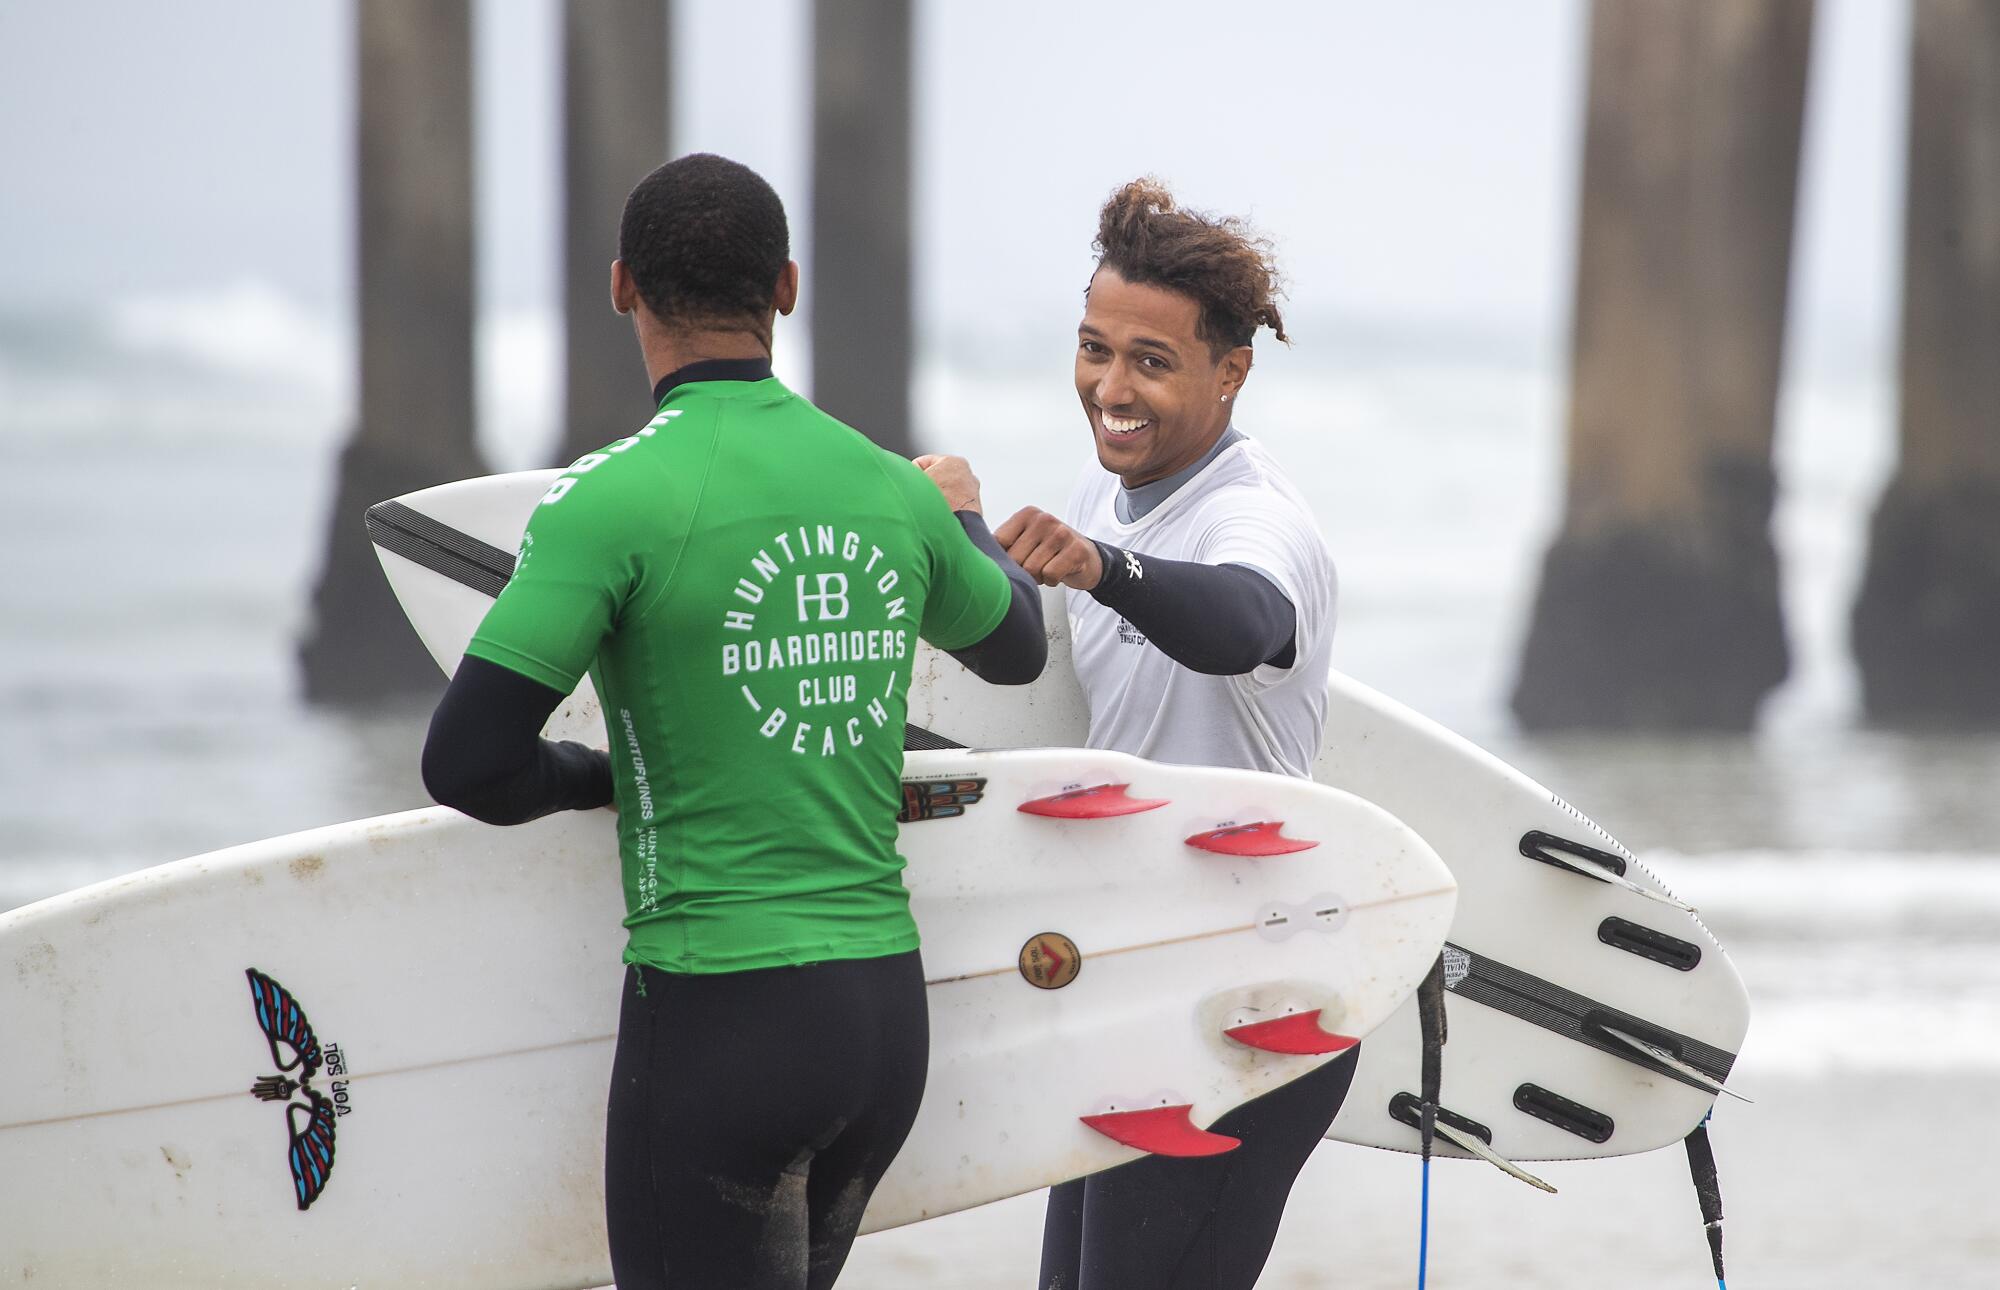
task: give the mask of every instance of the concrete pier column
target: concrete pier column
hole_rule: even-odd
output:
[[[1900,463],[1873,519],[1869,558],[1851,622],[1867,717],[1884,725],[2000,728],[2000,6],[1985,0],[1914,0],[1901,345]]]
[[[556,462],[562,465],[644,424],[653,411],[645,371],[630,321],[612,311],[609,294],[610,264],[616,256],[619,222],[626,196],[643,176],[670,158],[670,9],[667,0],[565,0],[563,11],[563,294],[565,325],[565,388],[563,430]]]
[[[305,693],[314,701],[354,702],[442,688],[442,678],[392,598],[363,530],[366,506],[402,492],[484,471],[474,440],[471,33],[467,0],[357,0],[359,420],[339,462],[339,478],[309,631],[300,651]]]
[[[814,0],[814,42],[812,243],[806,302],[812,318],[814,402],[886,448],[911,454],[910,382],[913,370],[912,205],[912,16],[910,0]]]
[[[1532,728],[1748,729],[1762,697],[1784,677],[1788,663],[1770,524],[1775,484],[1771,459],[1812,13],[1812,0],[1598,0],[1592,9],[1565,515],[1546,560],[1512,704],[1519,721]]]

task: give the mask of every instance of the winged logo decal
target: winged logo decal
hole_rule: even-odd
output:
[[[328,1061],[302,1007],[284,986],[253,967],[246,970],[256,1021],[266,1037],[278,1074],[257,1078],[249,1091],[262,1101],[285,1103],[289,1145],[288,1159],[299,1211],[307,1210],[326,1188],[334,1162],[337,1112],[334,1100],[311,1085]]]

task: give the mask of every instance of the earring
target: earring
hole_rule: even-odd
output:
[[[1230,396],[1226,393],[1221,396],[1219,401],[1223,402],[1227,402]]]

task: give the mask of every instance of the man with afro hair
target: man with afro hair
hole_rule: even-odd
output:
[[[628,939],[607,1123],[605,1187],[611,1262],[619,1290],[824,1290],[837,1278],[872,1192],[913,1124],[928,1067],[926,987],[896,848],[906,691],[918,636],[999,684],[1033,681],[1046,657],[1038,590],[1002,552],[974,509],[955,515],[917,467],[818,410],[772,375],[774,318],[792,312],[800,288],[781,201],[754,171],[721,157],[693,154],[655,169],[629,195],[610,276],[613,306],[632,319],[653,399],[626,433],[573,463],[533,510],[514,573],[475,634],[433,719],[422,768],[434,798],[496,825],[616,803]],[[542,723],[588,670],[602,701],[611,753],[538,738]]]

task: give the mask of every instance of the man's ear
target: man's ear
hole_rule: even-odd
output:
[[[611,301],[616,312],[622,315],[631,315],[638,302],[638,293],[634,279],[621,259],[614,259],[611,266],[610,281]]]
[[[1223,395],[1233,398],[1240,390],[1245,382],[1253,364],[1254,354],[1252,346],[1236,346],[1225,354],[1218,366]]]
[[[788,261],[778,278],[774,291],[773,304],[778,314],[788,316],[793,312],[798,300],[800,281],[799,267],[796,261]]]

